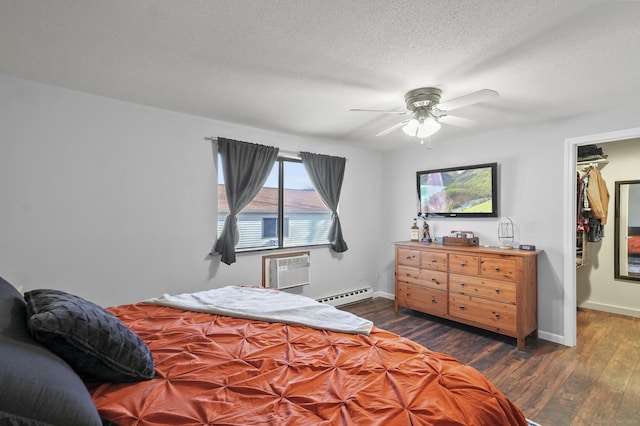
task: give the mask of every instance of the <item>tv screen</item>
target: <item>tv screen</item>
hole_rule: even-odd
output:
[[[498,217],[497,168],[497,163],[482,164],[422,171],[417,172],[417,187],[420,204],[420,214],[432,217]]]

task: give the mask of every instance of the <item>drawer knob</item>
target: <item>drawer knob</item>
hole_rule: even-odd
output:
[[[499,287],[498,289],[497,287],[495,290],[496,293],[499,293],[500,291]]]
[[[466,307],[464,305],[460,305],[460,309],[464,309]]]
[[[495,312],[494,313],[495,317],[499,319],[500,315],[499,313]]]
[[[434,278],[433,276],[431,279],[432,282],[435,282],[436,280],[435,276]]]
[[[406,276],[409,277],[412,275],[410,273],[406,273]]]
[[[406,256],[406,259],[412,259],[412,256]]]
[[[500,269],[500,268],[496,266],[495,269],[495,271],[499,271]]]
[[[407,291],[406,296],[409,297],[411,293],[409,291],[408,293]]]
[[[463,267],[464,267],[466,263],[465,262],[461,262],[460,266]]]
[[[436,301],[435,297],[432,296],[432,300],[431,298],[432,303],[436,303]]]
[[[431,261],[433,263],[437,262],[436,261],[436,259],[432,258]]]
[[[462,282],[459,284],[463,287],[466,285],[464,284],[466,283]]]

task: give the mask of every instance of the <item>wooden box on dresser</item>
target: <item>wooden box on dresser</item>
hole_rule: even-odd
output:
[[[524,350],[525,338],[530,335],[537,337],[537,251],[471,246],[456,246],[414,242],[396,243],[395,280],[395,312],[399,312],[400,306],[516,338],[518,350]]]

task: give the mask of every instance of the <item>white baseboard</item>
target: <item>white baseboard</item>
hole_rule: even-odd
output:
[[[564,344],[565,341],[564,336],[539,330],[538,331],[538,338],[544,340],[560,344]]]
[[[612,305],[600,303],[592,302],[583,302],[578,306],[583,308],[607,312],[617,314],[634,317],[640,317],[640,310]]]
[[[395,295],[392,293],[384,292],[380,291],[376,291],[372,294],[374,298],[378,297],[387,298],[385,299],[395,300]]]

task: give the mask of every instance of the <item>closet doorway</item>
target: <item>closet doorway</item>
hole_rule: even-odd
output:
[[[577,150],[578,146],[594,144],[600,146],[604,144],[603,148],[606,152],[606,144],[640,137],[640,128],[633,128],[623,130],[584,136],[565,139],[565,163],[564,196],[565,204],[563,216],[565,220],[564,227],[564,300],[563,308],[564,312],[563,344],[567,346],[575,346],[577,334],[576,315],[577,300],[576,283],[576,254],[575,245],[576,241],[575,222],[577,205],[576,196]]]

